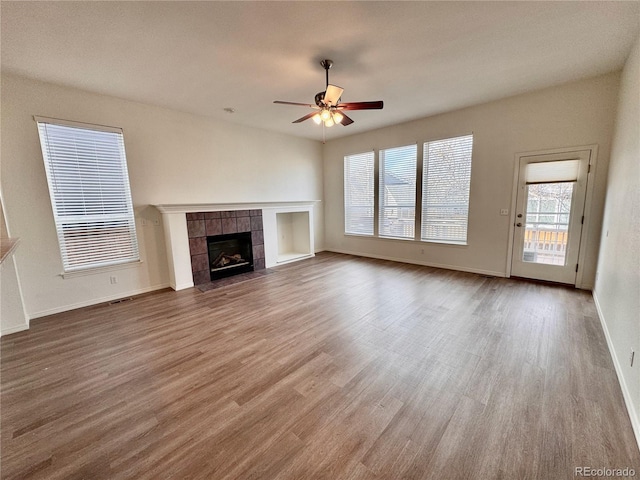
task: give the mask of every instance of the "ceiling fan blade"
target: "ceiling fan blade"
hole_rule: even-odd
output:
[[[324,97],[324,104],[328,106],[335,106],[339,100],[344,90],[340,87],[334,85],[328,84],[326,90]]]
[[[318,113],[316,112],[312,112],[292,122],[293,123],[300,123],[312,117]]]
[[[299,103],[295,102],[279,101],[275,101],[272,103],[279,104],[288,105],[303,106],[312,108],[316,109],[320,108],[316,105],[312,104]]]
[[[336,106],[340,110],[358,110],[379,109],[383,109],[383,101],[372,101],[370,102],[352,102],[342,103]]]
[[[340,123],[344,126],[350,125],[351,124],[355,122],[352,119],[342,112],[339,113],[343,116],[343,117]]]

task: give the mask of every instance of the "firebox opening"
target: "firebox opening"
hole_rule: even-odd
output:
[[[250,232],[244,232],[231,234],[212,236],[207,237],[209,261],[209,265],[211,280],[214,280],[242,273],[250,272],[254,270],[253,263],[253,252]]]

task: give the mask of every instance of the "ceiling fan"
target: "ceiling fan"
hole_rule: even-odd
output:
[[[311,118],[315,121],[318,125],[322,123],[326,127],[330,127],[337,123],[341,123],[344,127],[355,122],[343,112],[347,110],[358,110],[383,109],[383,101],[355,102],[350,102],[340,103],[340,99],[343,92],[343,88],[329,84],[329,70],[333,64],[333,60],[325,59],[319,63],[325,69],[326,77],[326,90],[322,92],[317,93],[315,97],[315,104],[310,104],[281,101],[273,101],[277,104],[305,106],[316,110],[292,122],[293,123],[299,123]]]

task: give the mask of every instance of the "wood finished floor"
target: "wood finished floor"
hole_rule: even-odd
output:
[[[1,475],[3,479],[433,479],[573,479],[575,466],[640,469],[640,456],[590,293],[565,288],[332,254],[320,254],[316,258],[277,268],[273,275],[204,293],[194,289],[153,293],[120,304],[91,307],[34,321],[30,330],[1,339]]]

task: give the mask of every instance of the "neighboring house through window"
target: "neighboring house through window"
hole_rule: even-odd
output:
[[[378,170],[374,169],[376,152],[345,156],[345,233],[443,243],[466,244],[468,235],[468,221],[473,135],[455,137],[423,143],[422,161],[418,164],[418,149],[416,144],[380,150],[378,154]],[[421,175],[421,192],[417,187],[417,178]],[[377,174],[378,192],[373,191]],[[415,210],[421,197],[420,210]],[[421,228],[416,232],[416,224]]]
[[[413,239],[415,235],[416,176],[417,154],[417,145],[410,145],[380,151],[379,216],[379,236]]]

